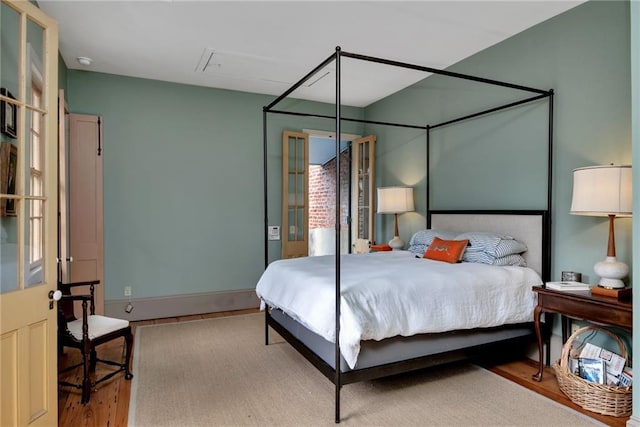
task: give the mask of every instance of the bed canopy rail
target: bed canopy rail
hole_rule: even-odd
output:
[[[382,58],[347,52],[342,52],[339,46],[336,49],[336,56],[342,55],[343,56],[366,61],[378,63],[430,73],[438,74],[456,78],[494,85],[530,92],[542,94],[547,94],[548,90],[539,89],[511,83],[460,73],[437,69],[429,67],[407,63]]]
[[[264,258],[265,268],[269,265],[268,240],[268,163],[267,159],[268,141],[268,113],[274,114],[334,120],[336,137],[335,152],[337,157],[340,152],[341,121],[424,130],[426,141],[426,211],[427,221],[430,221],[430,181],[429,177],[430,167],[429,151],[431,131],[475,118],[543,99],[549,99],[547,186],[547,212],[551,213],[553,122],[553,90],[546,90],[460,73],[344,51],[338,46],[332,54],[269,104],[263,108],[263,169],[264,209]],[[398,123],[342,117],[341,106],[341,57],[382,64],[486,84],[537,94],[536,95],[433,125],[423,125]],[[335,66],[335,116],[310,113],[279,110],[274,108],[317,73],[332,62]],[[341,267],[340,256],[336,256],[335,261],[335,369],[314,363],[335,385],[335,422],[340,423],[340,387],[344,384],[360,380],[342,373],[340,367],[341,354],[339,345],[340,325]],[[340,229],[340,209],[336,206],[335,233],[335,254],[339,255],[341,246]],[[544,239],[549,248],[551,241],[551,219],[549,213],[545,218],[545,234]],[[544,256],[543,280],[549,280],[550,264],[550,250]],[[336,205],[340,200],[340,162],[336,162]],[[265,310],[265,343],[268,344],[269,313]],[[303,354],[308,353],[308,349],[296,348]],[[282,333],[287,331],[276,330]]]
[[[378,121],[372,120],[349,118],[342,117],[341,120],[344,121],[368,124],[380,125],[387,126],[405,128],[409,128],[425,130],[428,128],[424,125],[416,125],[399,123]],[[308,117],[335,120],[335,116],[323,115],[321,114],[296,112],[280,110],[271,110],[267,112],[276,114],[297,116],[302,117]]]

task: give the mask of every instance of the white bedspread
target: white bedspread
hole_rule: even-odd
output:
[[[399,335],[408,336],[416,334],[485,327],[532,321],[536,298],[530,287],[543,283],[535,270],[523,267],[502,267],[471,263],[451,264],[419,258],[406,250],[355,255],[342,255],[341,260],[341,293],[340,350],[350,368],[355,367],[360,349],[360,340],[378,340]],[[270,306],[279,308],[330,342],[335,342],[335,258],[331,256],[319,256],[276,261],[270,264],[257,284],[257,295]]]

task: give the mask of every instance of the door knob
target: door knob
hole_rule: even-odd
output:
[[[60,300],[62,296],[62,292],[59,290],[51,290],[48,295],[49,295],[49,298],[54,301],[58,301]]]
[[[62,292],[59,290],[50,290],[48,295],[50,300],[49,303],[49,310],[53,309],[54,303],[54,301],[58,301],[60,300],[62,296]]]

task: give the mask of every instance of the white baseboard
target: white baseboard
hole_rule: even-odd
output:
[[[253,288],[248,290],[224,291],[159,297],[139,298],[130,300],[133,306],[131,313],[126,313],[125,309],[130,299],[105,300],[104,307],[106,316],[134,321],[141,320],[183,316],[206,313],[237,310],[259,307],[259,300]]]
[[[633,415],[632,415],[625,425],[628,427],[640,427],[640,418],[636,417]]]

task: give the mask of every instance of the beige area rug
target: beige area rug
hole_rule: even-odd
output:
[[[334,386],[287,343],[271,330],[271,345],[264,346],[264,318],[262,314],[249,315],[140,327],[136,332],[133,381],[129,417],[129,426],[297,426],[334,425]],[[384,426],[570,426],[602,425],[587,417],[474,365],[457,364],[398,376],[343,386],[341,412],[343,425]]]

